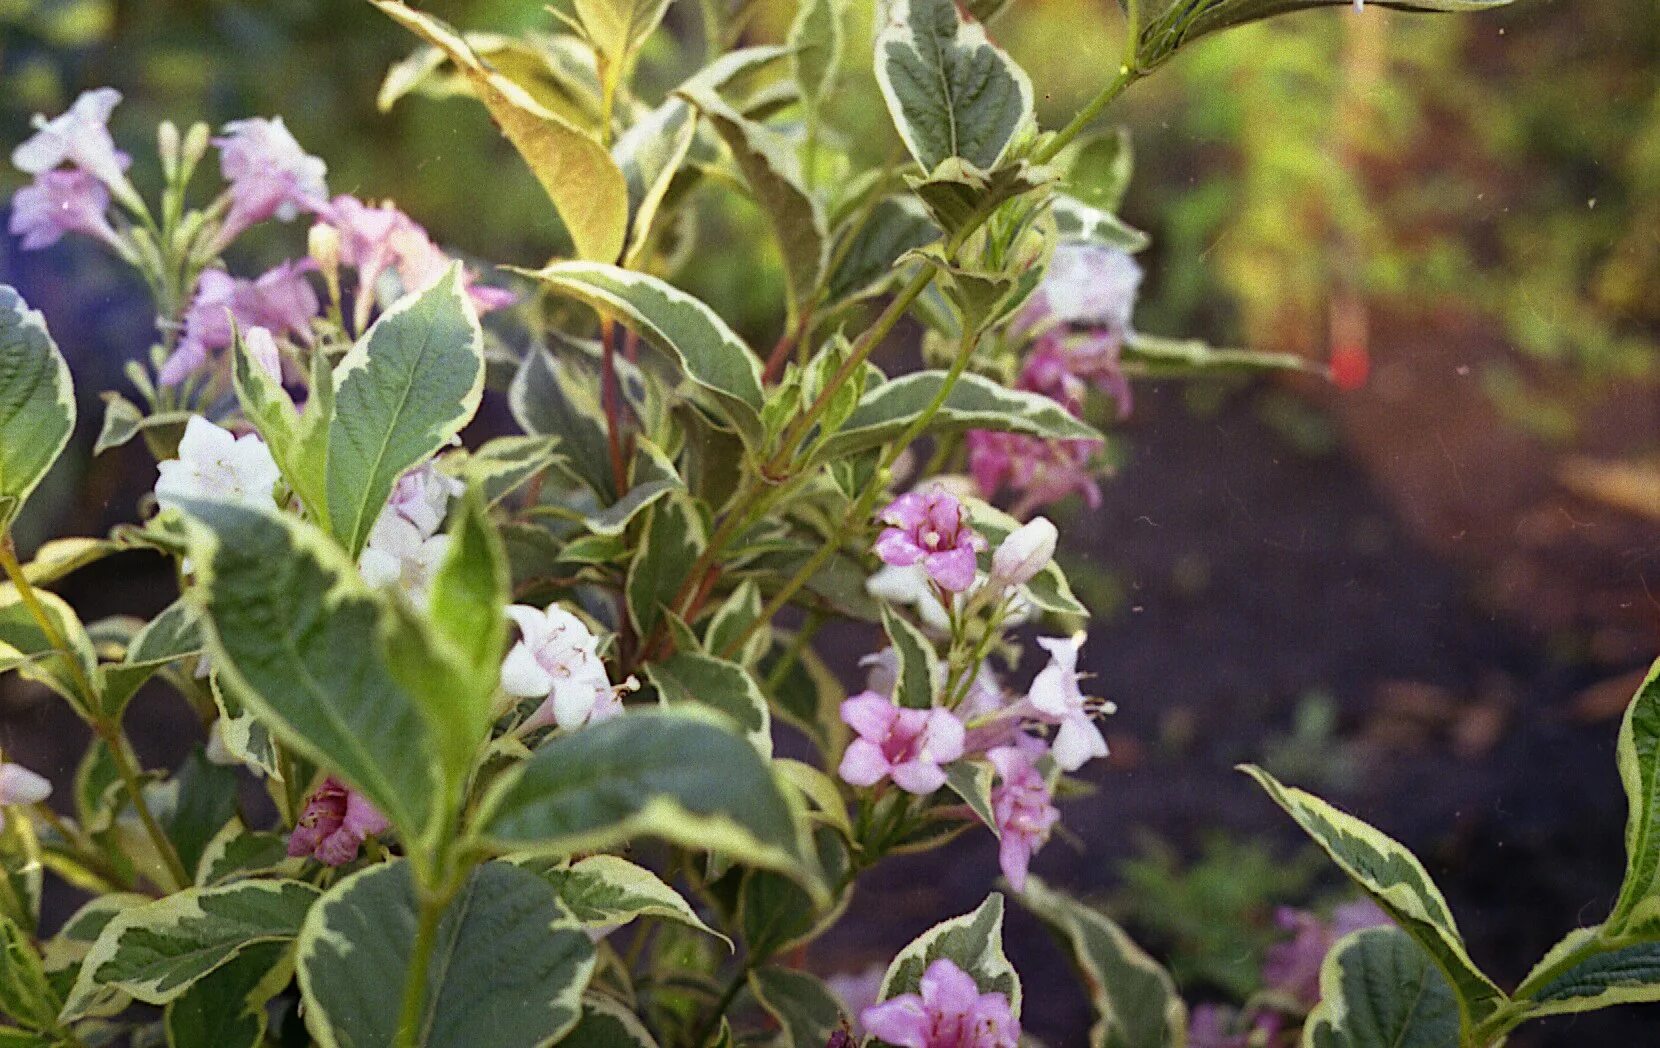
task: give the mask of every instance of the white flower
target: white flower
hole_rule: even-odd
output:
[[[1079,676],[1076,670],[1077,655],[1086,638],[1081,633],[1069,638],[1038,638],[1037,643],[1051,653],[1051,662],[1035,677],[1026,700],[1047,722],[1059,725],[1051,750],[1058,766],[1069,772],[1077,770],[1091,759],[1108,755],[1108,748],[1079,685]]]
[[[32,771],[14,763],[0,763],[0,807],[15,805],[32,805],[46,800],[52,794],[52,787],[49,781]],[[0,812],[0,826],[4,826],[4,815]]]
[[[1131,330],[1131,317],[1142,278],[1142,271],[1131,255],[1121,250],[1088,243],[1064,243],[1057,246],[1038,292],[1057,322],[1104,328],[1121,333]]]
[[[266,444],[254,433],[238,437],[196,414],[189,419],[178,449],[178,458],[158,463],[159,477],[155,490],[158,503],[165,508],[179,508],[181,500],[206,499],[232,502],[252,508],[275,507],[273,489],[280,478],[280,472]]]
[[[34,118],[35,134],[16,148],[12,155],[13,164],[27,174],[38,175],[56,168],[67,162],[93,175],[119,195],[131,194],[131,187],[124,173],[131,160],[118,150],[107,128],[108,118],[122,96],[113,88],[101,88],[81,94],[66,112],[50,120],[38,113]]]
[[[502,665],[501,682],[506,693],[521,698],[543,697],[545,701],[523,725],[527,729],[553,724],[568,730],[618,714],[623,709],[599,655],[597,639],[579,618],[555,604],[543,611],[524,605],[511,605],[506,611],[520,629],[521,640],[510,650]]]
[[[387,509],[380,516],[371,531],[359,561],[360,573],[369,584],[377,588],[400,590],[415,607],[425,607],[435,575],[444,558],[450,539],[448,535],[424,535],[411,521]]]
[[[990,580],[993,586],[1000,589],[1012,588],[1027,583],[1047,566],[1053,558],[1058,538],[1057,528],[1046,518],[1038,516],[1007,536],[994,552]]]
[[[949,633],[950,621],[947,610],[938,597],[923,564],[919,562],[908,566],[885,565],[871,576],[866,583],[867,590],[872,596],[893,604],[914,605],[924,628],[938,634]]]
[[[385,513],[397,513],[414,525],[424,537],[433,535],[441,525],[447,513],[450,500],[464,493],[465,487],[462,482],[439,471],[435,463],[429,460],[420,466],[407,471],[399,478],[389,498]]]

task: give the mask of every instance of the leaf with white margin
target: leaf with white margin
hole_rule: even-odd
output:
[[[13,288],[0,283],[0,535],[9,530],[25,502],[66,446],[76,421],[76,407],[69,369],[38,311],[30,309]]]
[[[625,590],[628,613],[640,636],[647,637],[659,625],[665,612],[674,610],[670,605],[688,580],[688,576],[707,545],[707,525],[696,501],[689,495],[677,491],[653,506],[636,554],[629,568]]]
[[[985,761],[959,760],[951,764],[946,770],[947,786],[962,799],[994,835],[1001,838],[1001,831],[996,818],[991,797],[995,780],[995,769]]]
[[[932,172],[942,161],[955,156],[986,172],[999,166],[1017,132],[1032,121],[1033,91],[1027,75],[1000,49],[990,42],[980,24],[966,17],[952,0],[894,0],[889,9],[889,22],[876,37],[876,75],[893,122],[911,154],[926,172]]]
[[[60,636],[65,639],[74,654],[74,665],[48,638],[15,588],[0,589],[0,673],[15,668],[26,678],[45,685],[68,699],[77,711],[88,717],[94,709],[98,695],[87,696],[80,680],[87,680],[96,691],[101,691],[102,675],[92,640],[72,607],[55,594],[36,590],[35,597]]]
[[[625,268],[636,269],[650,243],[657,212],[688,155],[696,130],[696,120],[690,107],[681,98],[670,98],[625,130],[612,147],[612,154],[626,181],[630,210],[629,237],[622,261]]]
[[[695,106],[723,140],[770,225],[781,256],[786,279],[788,318],[800,317],[820,282],[827,262],[827,240],[824,215],[817,199],[807,191],[794,143],[773,129],[746,119],[713,92],[682,89],[681,96]]]
[[[823,1048],[841,1026],[843,1018],[840,1004],[821,979],[809,973],[776,966],[765,966],[750,971],[747,984],[755,999],[781,1026],[779,1044],[784,1048]]]
[[[501,777],[482,802],[477,823],[480,838],[499,851],[557,855],[600,850],[640,836],[657,836],[685,847],[722,852],[740,861],[790,874],[818,895],[824,893],[806,836],[804,816],[793,794],[784,789],[752,744],[717,714],[683,706],[673,710],[633,711],[546,742],[532,757]]]
[[[1120,349],[1120,360],[1128,374],[1137,377],[1180,377],[1198,375],[1290,371],[1323,374],[1323,368],[1316,362],[1293,353],[1219,348],[1195,339],[1171,339],[1132,331],[1126,337]]]
[[[200,980],[166,1007],[163,1018],[169,1048],[259,1048],[263,1043],[268,1021],[266,1004],[287,986],[293,975],[293,953],[288,942],[259,942]]]
[[[293,940],[320,893],[311,885],[297,881],[250,880],[212,889],[190,888],[147,904],[119,912],[109,921],[86,957],[63,1012],[64,1019],[78,1018],[105,987],[115,987],[141,1001],[160,1006],[180,996],[194,983],[257,943]]]
[[[1268,772],[1249,764],[1239,768],[1253,778],[1366,894],[1427,952],[1455,988],[1467,1026],[1477,1024],[1507,1002],[1506,995],[1473,964],[1443,896],[1424,867],[1409,850],[1373,827],[1302,790],[1285,787]]]
[[[489,506],[494,506],[535,477],[565,460],[558,437],[535,435],[508,435],[491,439],[469,454],[445,456],[440,465],[448,472],[459,477],[467,486],[479,488]],[[451,467],[448,463],[457,458],[462,459],[458,466]]]
[[[461,71],[498,126],[523,157],[555,205],[582,258],[606,262],[615,261],[622,252],[628,217],[628,197],[625,179],[608,152],[598,141],[536,101],[522,86],[496,72],[475,53],[454,29],[433,17],[394,0],[372,0],[378,8],[412,32],[439,48]]]
[[[1602,937],[1603,927],[1576,928],[1545,955],[1512,995],[1519,1001],[1528,1001],[1528,1017],[1589,1011],[1616,1005],[1660,1001],[1660,942],[1653,940],[1610,939]]]
[[[705,923],[682,896],[650,870],[617,856],[600,853],[569,863],[541,858],[507,859],[517,865],[536,873],[553,886],[561,902],[575,920],[586,928],[607,928],[624,924],[641,917],[652,917],[675,921],[722,940],[731,948],[731,941]]]
[[[1039,609],[1053,614],[1087,618],[1090,611],[1075,596],[1064,573],[1058,564],[1052,560],[1021,588],[1022,596]],[[980,570],[990,573],[996,549],[1023,524],[1019,520],[980,499],[965,499],[972,526],[987,539],[987,549],[979,554]]]
[[[219,715],[215,728],[228,754],[268,778],[281,783],[284,777],[276,743],[268,727],[257,718],[238,694],[234,683],[216,672],[210,676],[210,685]]]
[[[1660,925],[1660,660],[1656,660],[1640,685],[1623,717],[1616,753],[1617,768],[1629,803],[1626,833],[1627,869],[1621,891],[1605,926],[1608,934],[1619,934],[1646,925],[1649,931]]]
[[[906,270],[898,261],[906,253],[934,242],[940,234],[921,205],[911,196],[885,198],[874,205],[868,217],[838,232],[838,262],[828,279],[827,302],[837,305],[846,305],[878,293]]]
[[[597,263],[566,260],[529,273],[562,294],[581,301],[604,314],[616,316],[674,363],[709,409],[733,427],[751,448],[761,437],[760,411],[764,400],[760,377],[760,365],[754,353],[707,304],[655,277]]]
[[[919,992],[920,981],[927,968],[938,959],[948,959],[973,978],[981,994],[996,992],[1004,994],[1014,1016],[1018,1018],[1021,1007],[1021,988],[1019,977],[1005,955],[1002,942],[1004,897],[994,891],[974,912],[939,923],[912,941],[893,959],[884,975],[878,997],[879,1001],[887,1001],[901,995]]]
[[[802,0],[790,28],[787,40],[790,50],[790,67],[804,103],[810,107],[819,107],[834,86],[841,68],[846,34],[847,0]]]
[[[229,696],[246,705],[283,744],[339,775],[362,792],[398,827],[413,839],[429,824],[439,792],[435,721],[393,677],[381,645],[389,616],[385,604],[366,584],[335,542],[314,526],[290,516],[223,503],[196,503],[189,507],[190,554],[198,579],[189,596],[200,609],[213,662]]]
[[[1094,207],[1063,193],[1057,193],[1051,203],[1051,213],[1054,217],[1057,231],[1063,241],[1081,241],[1113,248],[1132,253],[1138,252],[1149,246],[1151,241],[1147,234],[1133,228],[1109,211]]]
[[[573,0],[573,6],[581,26],[600,57],[602,68],[613,84],[620,82],[646,39],[662,20],[671,0]]]
[[[768,704],[756,681],[741,665],[724,659],[683,649],[666,659],[645,664],[643,670],[665,705],[696,705],[724,715],[752,741],[763,756],[770,757],[772,753],[771,721]]]
[[[593,943],[562,907],[551,885],[535,874],[506,863],[491,862],[475,868],[443,913],[436,934],[416,1043],[429,1048],[463,1048],[479,1044],[482,1030],[493,1048],[531,1048],[551,1044],[576,1025],[581,1013],[581,996],[596,964]],[[298,971],[307,1029],[322,1048],[387,1048],[394,1043],[417,922],[416,889],[407,860],[373,865],[338,882],[313,908],[300,935]]]
[[[1321,1001],[1305,1022],[1304,1048],[1449,1048],[1462,1043],[1458,999],[1442,972],[1414,939],[1395,927],[1373,927],[1350,934],[1330,949],[1320,971]]]
[[[461,264],[456,262],[438,282],[424,292],[403,297],[385,312],[343,358],[334,373],[335,408],[328,434],[327,499],[333,532],[353,557],[360,553],[396,481],[408,469],[424,461],[449,443],[476,413],[482,394],[484,374],[483,338],[475,308],[463,289]]]
[[[51,983],[41,957],[28,935],[12,920],[0,914],[0,1013],[34,1029],[50,1032],[57,1024],[57,1016],[62,1003]]]
[[[919,629],[884,605],[881,612],[883,626],[897,661],[895,692],[891,697],[899,706],[915,709],[930,709],[944,681],[943,671],[934,647]]]
[[[619,1003],[596,993],[583,997],[581,1021],[559,1043],[562,1048],[658,1048],[658,1044],[640,1020]]]
[[[1186,1043],[1187,1013],[1170,975],[1116,924],[1100,912],[1050,888],[1037,877],[1028,877],[1020,902],[1038,916],[1067,949],[1090,994],[1098,1020],[1092,1028],[1088,1042],[1095,1048],[1181,1048]]]
[[[572,355],[563,355],[535,345],[526,355],[508,388],[509,408],[516,422],[529,434],[558,438],[570,471],[593,490],[606,505],[617,499],[608,453],[608,440],[605,416],[600,399],[600,384],[597,372],[578,366]]]
[[[969,373],[962,374],[924,430],[924,434],[957,433],[973,428],[1026,434],[1047,439],[1102,440],[1100,432],[1071,415],[1056,400],[1039,394],[1010,389],[986,377]],[[840,459],[883,444],[900,436],[937,394],[948,373],[930,369],[910,374],[878,385],[866,392],[839,431],[823,443],[816,457],[822,461]]]

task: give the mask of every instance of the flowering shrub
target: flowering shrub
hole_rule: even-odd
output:
[[[1003,894],[922,934],[877,974],[826,981],[804,969],[802,949],[849,908],[859,876],[891,854],[929,849],[975,827],[999,837],[1003,880],[1072,951],[1099,1013],[1093,1044],[1284,1043],[1305,1014],[1308,1045],[1493,1045],[1525,1017],[1653,996],[1654,812],[1660,688],[1649,678],[1622,735],[1621,767],[1633,796],[1632,878],[1611,921],[1568,938],[1513,996],[1480,975],[1424,869],[1392,840],[1254,769],[1252,773],[1382,909],[1297,930],[1269,978],[1289,1002],[1238,1016],[1188,1015],[1166,974],[1101,913],[1045,885],[1028,867],[1058,826],[1066,777],[1108,753],[1098,719],[1112,710],[1078,667],[1087,614],[1054,561],[1058,530],[1036,510],[1073,492],[1098,499],[1088,401],[1100,393],[1127,411],[1133,377],[1301,365],[1296,359],[1152,338],[1131,325],[1143,238],[1101,205],[1116,189],[1074,182],[1070,164],[1100,110],[1189,39],[1314,2],[1187,0],[1146,19],[1132,0],[1124,64],[1098,97],[1059,133],[1035,126],[1032,85],[968,12],[948,0],[893,0],[877,33],[873,68],[907,158],[859,171],[836,138],[832,97],[849,13],[834,0],[804,0],[788,46],[730,50],[654,105],[629,88],[641,47],[667,5],[578,0],[574,33],[532,41],[463,36],[400,2],[377,5],[428,45],[388,74],[384,102],[412,91],[465,91],[482,102],[549,192],[573,251],[507,288],[454,260],[394,204],[329,194],[326,169],[275,118],[157,133],[163,183],[152,205],[106,127],[116,92],[92,91],[18,147],[12,159],[37,180],[13,200],[12,229],[29,249],[90,235],[132,264],[155,296],[159,341],[128,370],[138,401],[110,392],[98,450],[142,438],[159,463],[152,510],[108,536],[47,542],[27,564],[1,543],[0,664],[60,694],[93,731],[67,819],[46,805],[47,782],[17,764],[0,765],[0,938],[0,1040],[20,1045],[109,1043],[395,1045],[849,1045],[1010,1048],[1021,1041],[1021,981],[1002,951]],[[784,276],[781,338],[761,354],[668,278],[696,252],[693,200],[724,185],[747,189],[771,223]],[[0,533],[70,439],[77,400],[43,318],[0,287]],[[100,556],[138,547],[174,558],[181,596],[153,619],[83,623],[50,585]],[[199,751],[171,775],[142,770],[121,727],[130,701],[154,677],[181,693],[206,725]],[[233,275],[223,256],[254,225],[307,221],[305,254],[254,277]],[[865,686],[850,695],[813,644],[825,623],[866,623]],[[924,323],[924,368],[890,378],[871,355],[907,313]],[[43,867],[94,897],[58,931],[38,927]],[[487,387],[503,389],[522,434],[459,445]],[[190,189],[213,148],[225,189],[199,206]],[[530,342],[482,327],[480,315],[512,309]],[[267,810],[237,803],[247,777],[265,786]],[[1474,10],[1489,0],[1427,0],[1395,6]]]

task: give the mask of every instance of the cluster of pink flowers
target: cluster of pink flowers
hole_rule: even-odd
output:
[[[391,296],[425,290],[443,276],[453,261],[419,224],[389,202],[371,206],[349,195],[338,196],[328,205],[324,216],[339,236],[340,261],[358,272],[358,309],[362,317],[377,298],[383,278],[391,273],[398,282]],[[512,304],[517,298],[512,292],[475,283],[472,273],[464,274],[468,293],[478,311],[486,312]]]
[[[228,348],[233,342],[233,327],[245,333],[262,328],[274,337],[286,337],[306,346],[312,344],[311,321],[321,313],[319,299],[305,274],[316,267],[308,260],[285,262],[253,280],[234,277],[220,269],[205,270],[198,282],[195,297],[186,313],[183,334],[174,351],[164,363],[158,376],[163,385],[174,386],[205,369],[213,355]]]
[[[66,113],[50,120],[39,114],[35,118],[36,134],[13,150],[12,161],[19,170],[34,177],[33,183],[16,193],[13,202],[8,231],[21,237],[26,250],[46,248],[68,233],[91,235],[113,246],[119,241],[108,216],[112,193],[129,200],[133,191],[125,173],[131,158],[117,149],[106,123],[122,95],[108,87],[82,94]]]
[[[942,958],[930,964],[919,981],[919,992],[901,995],[863,1010],[859,1020],[869,1036],[903,1048],[1014,1048],[1020,1042],[1020,1024],[1014,1016],[1007,996],[1001,992],[981,992],[974,979],[949,959]]]
[[[383,814],[358,792],[329,775],[309,796],[289,838],[287,853],[292,857],[310,856],[329,866],[340,866],[353,861],[366,837],[386,832],[390,824]]]
[[[1131,408],[1130,388],[1118,362],[1141,279],[1141,269],[1127,253],[1095,244],[1060,244],[1043,281],[1017,319],[1013,330],[1031,343],[1019,375],[1018,388],[1051,397],[1074,415],[1082,415],[1087,391],[1093,387],[1114,398],[1121,418]],[[1045,440],[1027,435],[975,430],[966,435],[970,472],[981,491],[988,499],[1007,487],[1018,493],[1017,517],[1077,492],[1094,509],[1101,499],[1094,463],[1101,444],[1088,440]]]
[[[837,769],[844,782],[868,788],[888,779],[911,795],[930,796],[947,782],[947,766],[962,759],[985,759],[998,774],[991,798],[1003,872],[1017,891],[1023,887],[1031,857],[1046,843],[1059,817],[1046,767],[1073,772],[1108,750],[1094,717],[1112,707],[1084,695],[1076,662],[1084,637],[1038,638],[1051,660],[1035,677],[1025,697],[1010,701],[992,668],[983,664],[962,675],[961,691],[927,708],[908,708],[897,703],[898,657],[890,648],[862,660],[869,669],[866,689],[841,703],[840,717],[855,733]],[[958,498],[938,487],[902,495],[877,516],[884,528],[874,547],[887,572],[912,572],[925,625],[945,634],[963,601],[990,591],[1006,609],[1018,605],[1018,589],[1048,567],[1058,538],[1052,524],[1040,516],[1008,535],[992,554],[989,574],[979,572],[978,557],[989,545],[970,523],[968,510]],[[889,583],[882,594],[893,600],[898,592]],[[1052,740],[1040,735],[1053,728]]]
[[[1190,1048],[1246,1048],[1273,1043],[1289,1027],[1288,1012],[1306,1013],[1320,1001],[1320,973],[1328,953],[1345,936],[1366,928],[1389,924],[1389,917],[1371,901],[1363,900],[1337,906],[1328,920],[1309,912],[1282,906],[1276,913],[1276,924],[1291,937],[1270,947],[1264,958],[1261,975],[1264,987],[1272,996],[1268,1003],[1247,1009],[1244,1014],[1218,1005],[1201,1005],[1193,1010],[1189,1034]]]

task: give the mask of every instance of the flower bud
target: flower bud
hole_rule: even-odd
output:
[[[332,225],[325,222],[317,222],[308,231],[308,254],[316,264],[325,282],[331,303],[338,304],[340,300],[339,274],[341,262],[341,239],[339,231]]]
[[[1055,552],[1058,534],[1053,524],[1047,518],[1039,516],[1033,519],[1006,537],[994,552],[991,574],[991,585],[1000,588],[1012,588],[1026,583],[1049,564]]]

